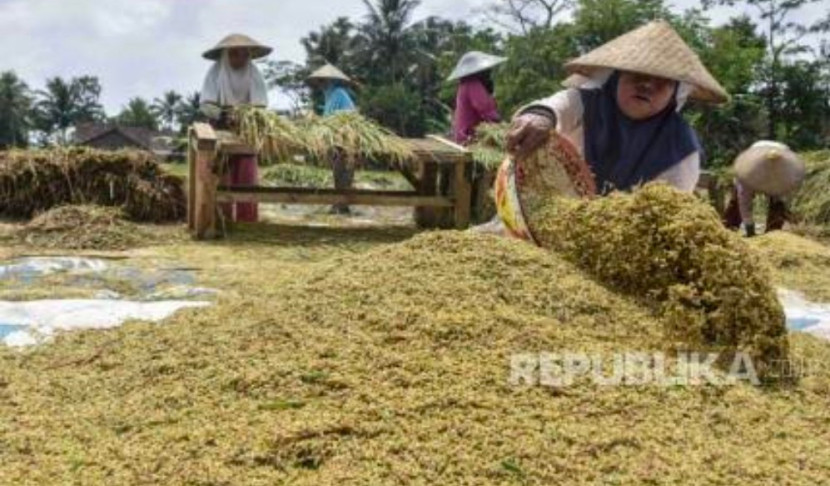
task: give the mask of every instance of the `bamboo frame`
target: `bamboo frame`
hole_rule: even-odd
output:
[[[227,202],[266,202],[290,204],[343,204],[385,206],[412,206],[422,211],[426,208],[443,208],[451,210],[454,228],[465,229],[470,223],[472,185],[471,178],[473,160],[469,151],[438,137],[423,139],[409,139],[416,157],[413,167],[398,168],[414,187],[415,191],[387,191],[251,187],[237,187],[221,186],[218,171],[220,158],[229,155],[255,153],[251,148],[240,142],[227,132],[216,132],[207,124],[197,123],[190,127],[188,157],[189,173],[188,204],[188,229],[196,239],[207,239],[219,236],[217,228],[217,204]],[[437,176],[439,166],[449,166],[452,175],[451,194],[438,194]],[[428,218],[421,223],[428,226],[437,226],[437,221]]]

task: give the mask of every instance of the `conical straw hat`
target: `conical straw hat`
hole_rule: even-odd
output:
[[[804,162],[784,144],[770,141],[760,141],[739,155],[735,161],[734,168],[737,179],[743,184],[753,190],[768,195],[780,197],[787,196],[798,188],[806,176],[806,168]]]
[[[324,80],[328,79],[333,80],[340,80],[348,83],[352,83],[352,80],[344,73],[336,67],[331,64],[327,64],[312,73],[308,78],[310,80]]]
[[[566,64],[567,71],[571,74],[579,74],[590,78],[597,69],[613,69],[641,73],[685,82],[695,87],[689,98],[712,103],[723,103],[729,100],[729,95],[704,66],[697,55],[682,39],[667,22],[661,20],[652,22],[625,34]]]
[[[464,54],[458,62],[453,71],[446,81],[454,81],[471,75],[489,70],[507,61],[507,58],[493,55],[478,51],[471,51]]]
[[[246,48],[250,49],[252,59],[256,59],[264,57],[272,52],[272,48],[264,45],[243,34],[230,34],[223,39],[214,47],[203,54],[204,59],[215,60],[220,59],[223,50],[231,48]]]

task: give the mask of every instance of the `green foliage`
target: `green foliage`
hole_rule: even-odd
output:
[[[567,77],[563,65],[567,60],[577,54],[577,43],[574,26],[567,24],[560,24],[550,29],[533,29],[525,36],[511,36],[507,39],[505,54],[508,60],[496,73],[496,97],[503,112],[508,114],[525,104],[536,99],[549,96],[562,89],[561,82]]]
[[[166,129],[173,130],[177,120],[179,106],[183,99],[182,95],[171,90],[164,93],[162,97],[154,100],[150,109],[152,113],[162,125]]]
[[[29,110],[32,102],[28,86],[12,71],[0,73],[0,150],[15,147],[24,147],[28,145],[28,131],[30,127]]]
[[[156,131],[158,128],[158,121],[149,103],[143,98],[137,97],[131,99],[116,119],[117,123],[124,126],[141,127]]]
[[[421,98],[417,92],[413,92],[403,83],[397,83],[389,85],[367,88],[364,94],[364,101],[361,111],[368,117],[375,120],[384,126],[403,136],[417,137],[425,134],[427,126],[427,119],[424,112]]]
[[[65,80],[59,77],[48,79],[44,90],[36,91],[37,100],[32,113],[35,128],[42,132],[47,142],[52,142],[63,145],[68,143],[67,131],[78,123],[85,122],[100,121],[104,119],[104,110],[99,101],[102,89],[97,77],[89,76],[83,76],[69,80]]]

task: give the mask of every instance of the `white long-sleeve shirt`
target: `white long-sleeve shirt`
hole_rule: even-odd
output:
[[[523,108],[519,112],[536,107],[547,108],[555,113],[557,120],[556,130],[573,144],[584,158],[584,108],[579,90],[571,88],[559,92],[550,97],[539,100]],[[678,163],[657,176],[655,180],[665,182],[684,192],[693,192],[699,182],[701,161],[699,152],[694,152]]]

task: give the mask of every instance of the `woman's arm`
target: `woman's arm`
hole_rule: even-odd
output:
[[[568,89],[557,93],[552,96],[527,105],[519,110],[513,119],[513,125],[507,137],[507,147],[510,152],[520,157],[526,156],[535,151],[549,139],[551,129],[564,133],[568,133],[582,124],[582,118],[584,111],[579,91],[575,89]]]
[[[497,122],[501,120],[495,100],[481,82],[474,82],[469,84],[467,95],[470,103],[481,119],[488,122]]]
[[[655,180],[665,182],[681,191],[690,193],[694,191],[697,186],[700,176],[700,156],[699,152],[694,152],[656,177]]]

